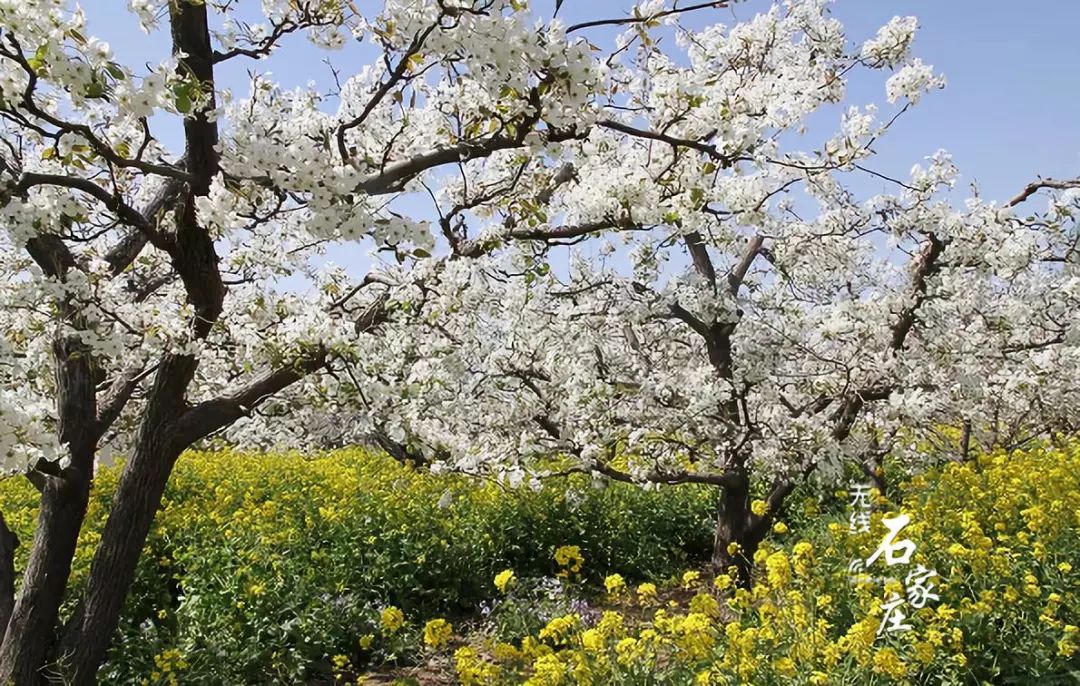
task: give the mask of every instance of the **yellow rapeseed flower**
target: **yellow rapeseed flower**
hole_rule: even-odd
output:
[[[707,593],[699,593],[692,598],[689,604],[689,609],[694,613],[698,613],[714,619],[720,617],[720,605],[718,599]]]
[[[532,676],[525,682],[525,686],[559,686],[566,682],[567,672],[567,666],[554,654],[544,654],[535,659],[532,670]]]
[[[435,649],[439,649],[447,645],[450,641],[453,635],[453,627],[447,620],[440,618],[427,621],[423,633],[423,640],[426,645]]]
[[[880,648],[874,655],[873,660],[873,668],[875,672],[885,674],[894,679],[901,679],[907,675],[907,668],[900,657],[894,649],[890,647]]]
[[[569,614],[552,618],[543,629],[541,629],[538,635],[540,639],[549,639],[556,645],[560,645],[568,642],[580,624],[580,620],[578,616],[574,614]]]
[[[403,612],[398,608],[394,606],[388,606],[381,611],[380,616],[380,626],[384,634],[391,634],[395,633],[403,627],[405,620]]]
[[[767,579],[770,586],[777,589],[783,588],[791,579],[791,568],[787,557],[781,550],[768,556],[765,563],[767,574]]]
[[[512,588],[516,581],[515,573],[510,569],[506,569],[494,576],[494,584],[498,591],[505,594],[511,588]]]
[[[657,598],[658,592],[657,588],[655,584],[646,582],[639,585],[636,590],[639,600],[642,602],[654,600]]]
[[[499,667],[480,657],[476,650],[468,646],[464,646],[455,651],[454,656],[455,669],[460,683],[464,686],[483,686],[493,683],[499,676]]]
[[[560,568],[558,575],[563,577],[579,573],[585,560],[578,545],[566,545],[558,548],[555,552],[553,557]]]
[[[604,581],[605,588],[608,593],[612,595],[617,595],[622,593],[626,588],[626,583],[624,578],[619,574],[613,574],[606,577]]]

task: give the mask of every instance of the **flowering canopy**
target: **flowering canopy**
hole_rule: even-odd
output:
[[[892,184],[896,194],[857,198],[845,185],[845,175],[869,173],[874,141],[943,77],[909,53],[917,22],[898,17],[860,45],[849,40],[823,0],[791,0],[736,26],[682,27],[683,17],[725,4],[640,3],[627,17],[572,26],[542,19],[523,0],[388,0],[379,13],[360,13],[350,2],[264,0],[261,25],[231,18],[232,3],[209,2],[211,50],[143,67],[119,64],[106,44],[85,35],[85,15],[60,0],[0,1],[1,242],[0,451],[5,472],[23,471],[66,459],[50,364],[56,333],[71,335],[93,371],[98,437],[104,446],[127,452],[155,377],[172,356],[191,360],[190,381],[182,391],[191,441],[228,427],[235,441],[287,444],[317,425],[335,442],[372,435],[407,454],[474,472],[493,468],[520,482],[528,455],[565,455],[576,468],[635,480],[724,482],[727,470],[755,468],[782,477],[914,443],[919,427],[967,426],[983,439],[1075,422],[1079,280],[1074,219],[1080,194],[1070,182],[1039,182],[1005,205],[974,198],[957,210],[944,197],[958,174],[943,152]],[[214,87],[213,72],[273,53],[297,31],[329,50],[353,39],[377,44],[385,59],[340,77],[338,91],[287,90],[256,74],[243,98]],[[809,114],[843,99],[849,73],[882,68],[888,116],[871,106],[846,110],[835,133],[815,147],[795,135]],[[359,241],[393,258],[362,275],[322,262],[341,241]],[[184,117],[188,149],[170,151],[153,132],[151,114]],[[146,31],[159,31],[165,2],[131,1]],[[1045,212],[1025,216],[1012,208],[1042,188],[1056,189]],[[212,242],[200,267],[187,266],[186,234]],[[590,43],[590,30],[607,24],[622,32],[609,52]],[[199,186],[190,204],[177,201],[185,184]]]
[[[345,372],[300,392],[272,419],[239,426],[235,438],[285,440],[289,424],[308,429],[321,418],[328,438],[347,441],[372,434],[403,455],[470,472],[496,471],[515,484],[542,472],[526,460],[563,454],[575,469],[646,482],[727,484],[730,474],[748,470],[775,478],[780,494],[809,469],[835,474],[845,462],[889,451],[914,458],[915,447],[947,426],[964,427],[967,439],[999,444],[1075,423],[1077,354],[1076,183],[1039,181],[1005,204],[972,198],[958,210],[946,199],[958,175],[947,154],[939,152],[904,179],[887,179],[896,193],[858,199],[844,184],[847,176],[872,174],[873,143],[924,93],[945,84],[942,77],[909,53],[916,20],[897,17],[860,46],[850,44],[823,2],[793,2],[733,27],[675,28],[679,51],[662,52],[644,24],[634,23],[618,39],[619,55],[578,52],[571,83],[587,83],[589,93],[559,94],[560,114],[547,113],[548,72],[535,72],[541,115],[520,145],[475,155],[447,173],[416,183],[435,202],[440,256],[426,260],[427,242],[402,263],[366,277],[383,322],[352,337],[356,354],[342,361]],[[809,114],[844,97],[845,78],[856,69],[893,69],[884,82],[889,116],[870,106],[849,109],[823,145],[788,148]],[[1014,208],[1042,188],[1058,191],[1038,215],[1020,215]],[[495,111],[529,87],[498,81]],[[335,295],[356,288],[344,273],[329,275]]]

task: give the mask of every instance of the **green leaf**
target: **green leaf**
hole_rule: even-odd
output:
[[[29,57],[27,61],[30,67],[36,72],[40,70],[44,67],[45,60],[45,56],[47,52],[47,45],[43,45],[38,47],[33,56]]]
[[[192,93],[194,89],[194,85],[189,82],[180,82],[172,87],[175,98],[174,102],[178,111],[184,114],[189,113],[192,109]]]
[[[190,112],[192,108],[192,103],[190,98],[186,92],[176,94],[175,104],[178,111],[184,114],[186,114]]]
[[[100,98],[105,94],[106,90],[105,84],[95,79],[86,86],[85,93],[86,97],[91,98]]]

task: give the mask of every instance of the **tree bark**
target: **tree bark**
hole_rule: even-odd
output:
[[[58,339],[54,344],[54,355],[57,361],[56,374],[60,441],[68,445],[70,463],[56,475],[42,475],[43,480],[38,523],[19,595],[14,603],[0,649],[0,684],[34,684],[43,678],[43,667],[53,636],[88,502],[93,470],[94,449],[96,442],[96,406],[92,370],[88,354],[78,336]]]
[[[19,595],[12,607],[0,654],[0,683],[37,684],[43,677],[43,667],[53,636],[76,548],[77,539],[88,501],[89,483],[83,487],[53,477],[48,477],[41,499],[38,523]]]
[[[102,537],[94,556],[89,577],[81,601],[66,628],[56,656],[57,669],[64,675],[63,683],[75,686],[94,683],[97,670],[103,661],[119,620],[124,601],[134,576],[138,560],[161,500],[167,481],[181,449],[168,440],[170,429],[167,425],[147,422],[142,426],[134,454],[125,465]]]
[[[0,640],[1,642],[14,608],[15,582],[14,553],[19,543],[17,536],[9,528],[1,512],[0,515]]]
[[[724,573],[733,565],[738,571],[737,581],[740,587],[750,587],[753,556],[764,537],[764,528],[767,524],[767,519],[754,515],[750,509],[750,490],[749,478],[745,473],[736,478],[736,483],[723,488],[717,514],[712,560],[712,566],[717,573]],[[740,547],[736,552],[729,552],[729,546],[734,543]]]
[[[185,396],[198,366],[198,357],[169,353],[162,360],[149,393],[131,458],[125,465],[101,539],[93,559],[87,583],[75,612],[65,627],[56,656],[66,684],[77,686],[93,683],[112,638],[143,547],[177,457],[202,434],[184,430],[179,420],[189,411]],[[195,340],[206,338],[221,313],[225,294],[213,238],[198,222],[195,206],[197,197],[207,195],[212,178],[218,173],[217,126],[206,114],[215,107],[213,56],[205,2],[170,2],[169,8],[174,53],[179,58],[179,72],[196,80],[205,98],[200,108],[184,118],[185,162],[191,179],[177,197],[175,209],[175,233],[165,239],[164,244],[194,312],[190,332]]]
[[[883,456],[879,451],[873,451],[860,465],[865,476],[870,479],[872,486],[878,490],[882,497],[887,497],[887,484],[884,473]]]

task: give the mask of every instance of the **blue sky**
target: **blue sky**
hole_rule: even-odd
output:
[[[930,94],[874,146],[880,155],[869,166],[891,176],[905,177],[911,166],[942,147],[952,153],[961,173],[961,184],[977,182],[984,197],[1002,200],[1012,196],[1036,176],[1080,177],[1080,41],[1075,40],[1080,22],[1080,2],[1073,0],[1034,0],[1024,3],[995,0],[836,0],[832,11],[845,25],[849,39],[860,43],[895,15],[916,15],[921,23],[913,53],[946,75],[948,88]],[[246,93],[247,70],[269,71],[285,86],[300,86],[312,80],[324,90],[330,82],[330,70],[321,61],[328,57],[345,77],[377,56],[369,45],[354,45],[331,54],[314,48],[301,37],[292,37],[281,52],[265,61],[234,60],[219,69],[218,82]],[[162,60],[169,52],[167,29],[148,36],[141,33],[124,0],[84,0],[91,33],[110,42],[120,60],[132,66]],[[568,23],[626,14],[633,3],[628,0],[566,0],[560,14]],[[744,0],[731,8],[698,13],[686,24],[697,27],[718,21],[729,25],[768,8],[770,0]],[[878,103],[886,116],[890,109],[884,97],[884,73],[852,80],[844,105]],[[854,181],[855,191],[866,194],[896,190],[866,175]],[[811,122],[811,136],[818,123],[834,131],[841,109],[823,112]],[[166,142],[178,144],[176,122],[155,122],[155,130]],[[366,262],[356,249],[331,255],[340,263]],[[238,0],[244,13],[254,18],[259,6],[258,0]],[[546,17],[555,0],[531,0],[535,10]],[[594,31],[589,38],[602,45],[610,40],[613,31]],[[372,0],[356,0],[361,6]]]
[[[1072,0],[1036,0],[1020,3],[997,0],[836,0],[833,11],[844,24],[851,39],[862,41],[894,15],[916,15],[921,23],[914,53],[947,75],[948,88],[932,94],[902,119],[897,128],[875,147],[881,155],[875,167],[886,172],[904,175],[913,163],[943,147],[952,153],[966,181],[977,180],[987,197],[1001,198],[1011,195],[1035,176],[1077,176],[1080,170],[1080,43],[1076,38],[1080,20],[1080,3]],[[225,67],[222,80],[243,92],[246,69],[270,70],[283,83],[299,86],[311,79],[325,87],[330,71],[319,61],[328,55],[346,74],[356,59],[370,60],[372,53],[363,46],[329,54],[318,51],[297,36],[279,56],[257,63],[239,60]],[[91,0],[84,3],[92,33],[109,41],[124,62],[135,65],[163,58],[169,50],[167,32],[143,36],[122,0]],[[561,11],[567,22],[622,14],[633,4],[625,0],[566,0]],[[728,9],[700,13],[690,24],[699,26],[713,19],[731,24],[732,17],[747,18],[771,4],[766,0],[748,0]],[[880,80],[855,80],[849,92],[849,103],[885,102]],[[532,0],[537,11],[546,14],[554,0]],[[258,8],[257,0],[240,0],[241,7]]]

